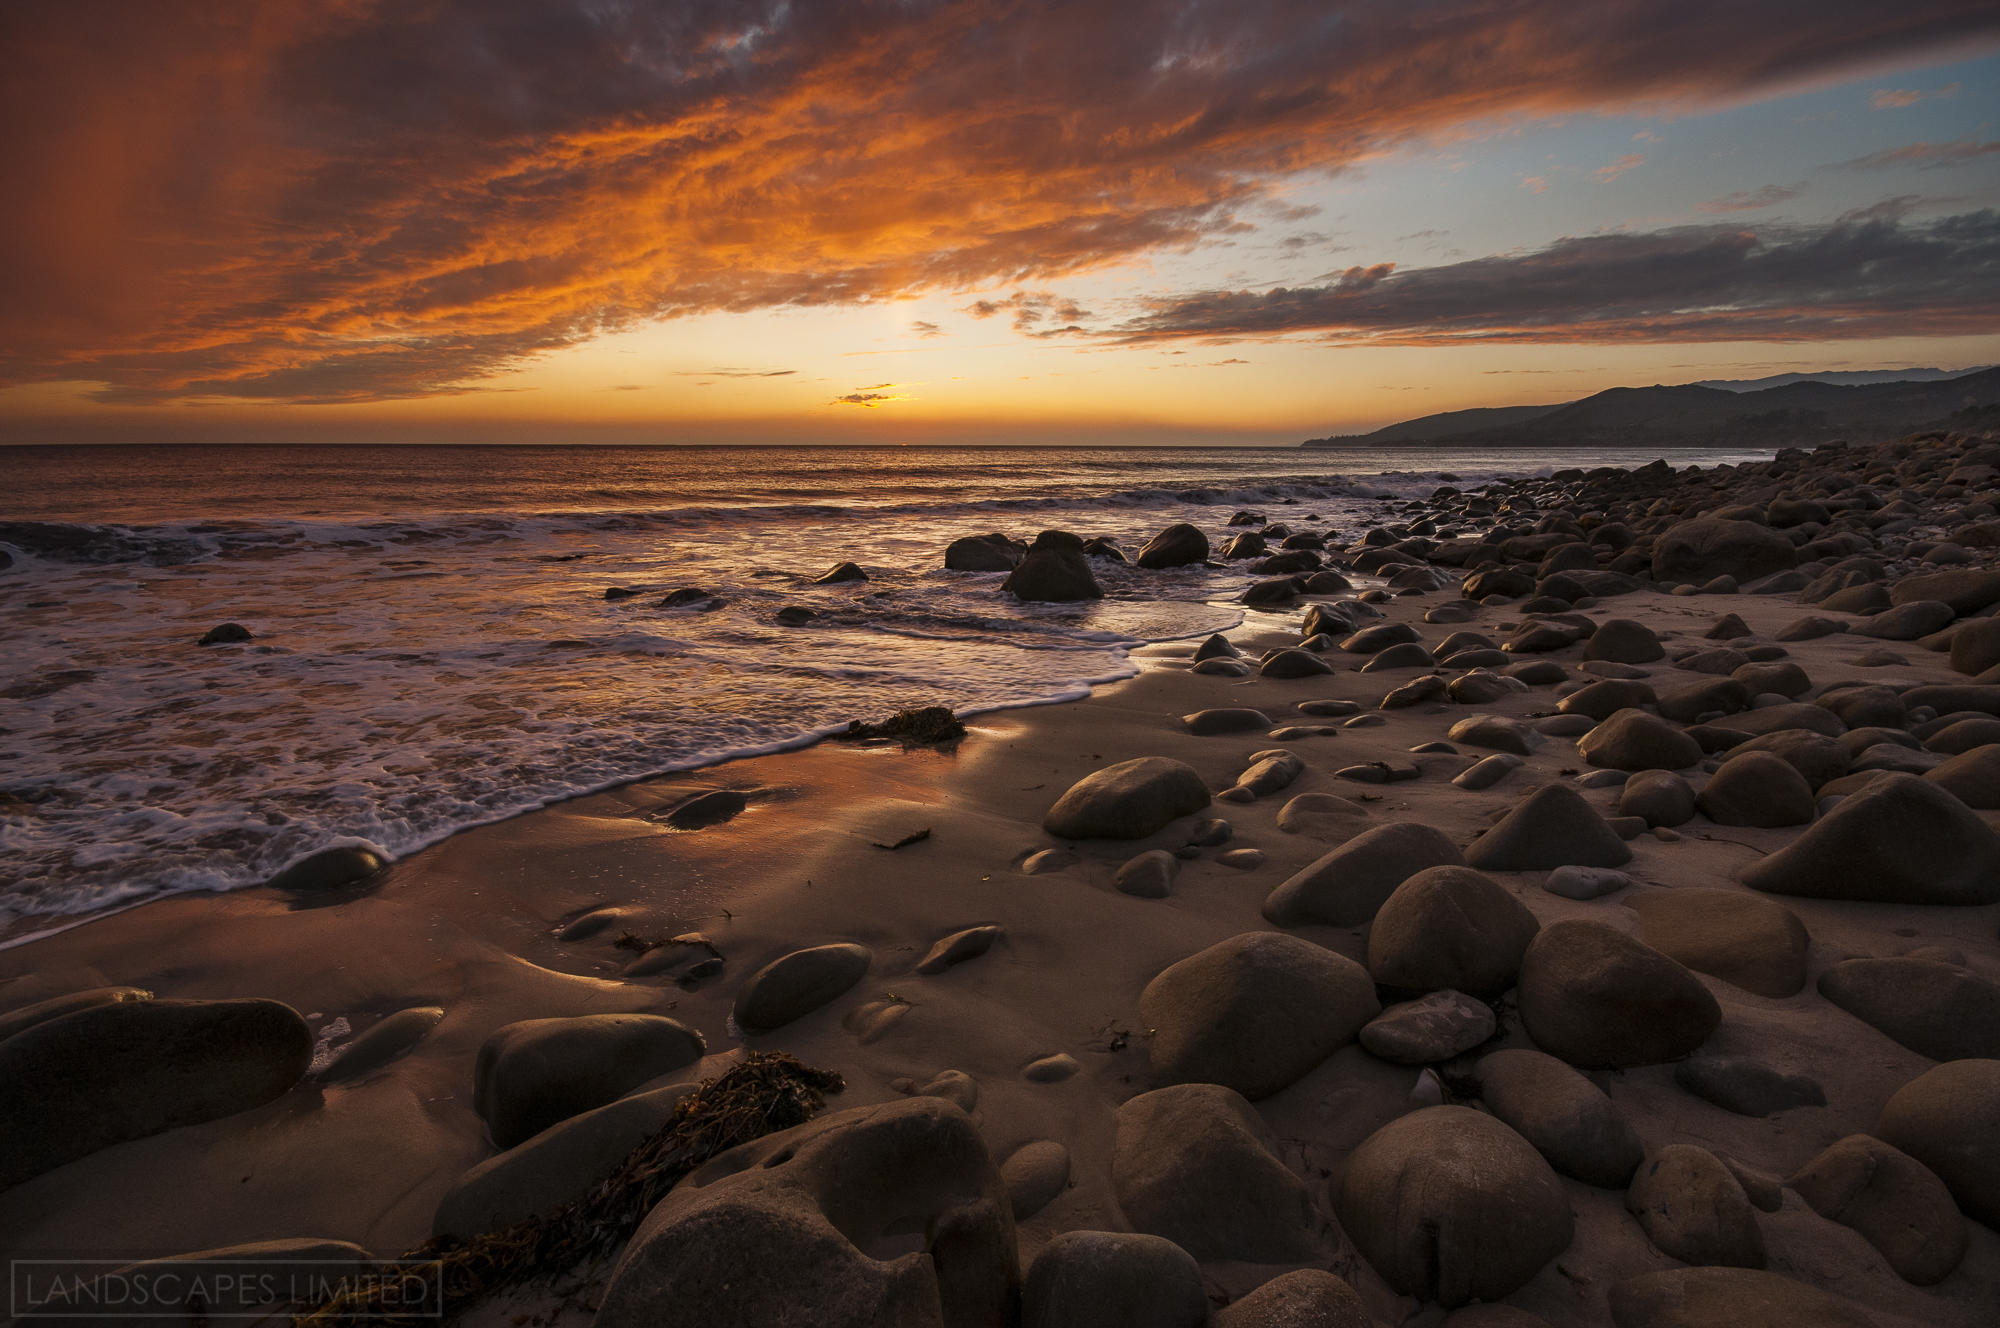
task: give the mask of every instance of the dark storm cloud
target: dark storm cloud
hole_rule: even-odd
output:
[[[1135,0],[1119,5],[997,0],[798,4],[777,0],[344,0],[213,0],[191,8],[140,0],[76,0],[0,9],[0,167],[9,186],[0,202],[0,382],[97,379],[115,401],[197,397],[340,402],[474,390],[533,355],[665,316],[883,300],[926,291],[1041,285],[1150,250],[1185,249],[1285,211],[1281,184],[1293,173],[1335,171],[1391,147],[1494,117],[1714,105],[1995,42],[2000,15],[1986,0],[1779,0],[1751,6],[1717,0],[1491,0],[1453,5],[1387,0]]]

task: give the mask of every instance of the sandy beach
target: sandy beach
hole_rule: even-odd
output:
[[[1059,1323],[1031,1269],[1068,1232],[1176,1233],[1198,1266],[1203,1313],[1224,1324],[1666,1325],[1723,1322],[1613,1294],[1636,1279],[1700,1265],[1754,1267],[1828,1294],[1878,1328],[1990,1325],[2000,1302],[2000,1236],[1948,1175],[1958,1206],[1897,1209],[1935,1245],[1962,1224],[1964,1255],[1922,1286],[1856,1227],[1817,1212],[1796,1178],[1839,1140],[1877,1135],[1891,1097],[1943,1063],[1994,1066],[1993,1053],[1931,1056],[1910,1048],[2000,987],[2000,904],[1813,897],[1750,888],[1739,875],[1827,826],[1862,786],[1846,769],[1886,746],[1917,755],[1876,782],[1916,781],[1931,756],[1897,694],[1972,681],[1949,642],[1862,636],[1873,615],[1703,581],[1711,593],[1672,593],[1656,581],[1539,611],[1569,642],[1507,653],[1489,671],[1553,665],[1472,705],[1443,692],[1466,668],[1431,660],[1361,672],[1373,655],[1322,642],[1326,671],[1282,678],[1259,657],[1301,644],[1299,611],[1353,597],[1295,594],[1229,634],[1243,668],[1196,671],[1194,641],[1138,650],[1143,672],[1074,703],[977,715],[963,740],[938,746],[834,743],[633,784],[457,835],[349,888],[310,893],[265,888],[163,899],[0,952],[0,1016],[78,992],[130,986],[166,1001],[275,1000],[304,1017],[326,1059],[399,1011],[442,1010],[411,1045],[353,1077],[309,1076],[259,1106],[90,1150],[0,1192],[0,1245],[10,1256],[141,1258],[283,1239],[349,1242],[383,1258],[424,1243],[464,1173],[502,1152],[474,1100],[482,1046],[521,1021],[665,1015],[699,1036],[704,1054],[623,1086],[591,1107],[720,1074],[746,1052],[781,1050],[846,1080],[823,1114],[942,1101],[969,1120],[999,1176],[1031,1322]],[[1375,1054],[1348,1029],[1273,1091],[1240,1096],[1263,1129],[1187,1126],[1216,1102],[1170,1084],[1151,985],[1170,967],[1245,935],[1288,936],[1365,973],[1359,1000],[1378,1009],[1422,993],[1411,981],[1383,982],[1386,945],[1370,921],[1269,920],[1271,891],[1364,834],[1406,822],[1433,828],[1538,929],[1521,972],[1559,937],[1616,932],[1712,1001],[1720,1020],[1678,1054],[1618,1067],[1571,1062],[1635,1132],[1647,1159],[1631,1184],[1591,1184],[1524,1153],[1572,1233],[1499,1296],[1476,1293],[1562,1218],[1491,1208],[1469,1293],[1382,1254],[1403,1237],[1350,1220],[1369,1191],[1349,1160],[1386,1126],[1469,1111],[1520,1143],[1482,1069],[1496,1053],[1551,1051],[1529,1033],[1534,977],[1461,1001],[1493,1012],[1492,1034],[1417,1062]],[[1777,733],[1893,728],[1814,780],[1804,822],[1761,826],[1716,819],[1724,794],[1672,825],[1633,824],[1618,805],[1626,791],[1577,739],[1613,721],[1558,709],[1583,684],[1622,679],[1666,693],[1782,661],[1803,670],[1805,686],[1666,722],[1654,700],[1616,707],[1705,744],[1680,775],[1696,794],[1724,776],[1730,720],[1855,690],[1887,687],[1897,718],[1870,725],[1802,718]],[[1059,797],[1097,772],[1145,757],[1184,763],[1214,801],[1131,838],[1058,836],[1044,825]],[[1427,651],[1459,631],[1519,645],[1525,605],[1563,571],[1478,599],[1443,565],[1438,589],[1383,597],[1359,628],[1405,625]],[[1911,956],[1970,985],[1895,1037],[1827,997],[1823,980],[1838,964]],[[1568,790],[1606,821],[1568,838],[1531,818],[1518,834],[1571,862],[1631,878],[1590,899],[1551,893],[1549,867],[1480,866],[1480,841],[1540,790]],[[748,980],[788,954],[834,944],[865,947],[862,976],[768,1031],[739,1026]],[[1673,1201],[1698,1207],[1714,1257],[1674,1258],[1632,1197],[1665,1149],[1695,1174]],[[1756,508],[1712,521],[1784,534],[1766,511],[1856,449],[1700,496]],[[604,1268],[580,1290],[487,1304],[472,1321],[585,1322],[607,1292]],[[1887,570],[1857,586],[1938,574],[1904,549],[1953,504],[1933,492],[1907,531],[1861,535]],[[1405,1203],[1442,1203],[1448,1229],[1492,1159],[1430,1178],[1404,1171]],[[1353,1298],[1313,1289],[1295,1319],[1245,1296],[1298,1269],[1330,1270]],[[1611,620],[1640,624],[1665,656],[1637,664],[1589,660],[1592,636]],[[1689,1065],[1781,1094],[1768,1113],[1720,1105],[1741,1083],[1692,1092]],[[1259,797],[1235,792],[1248,769],[1277,749],[1303,768]],[[741,794],[713,824],[679,829],[667,814],[712,789]],[[1259,711],[1268,724],[1198,735],[1184,717],[1227,708]],[[1930,440],[1943,474],[1969,464],[1994,483],[1972,440]],[[923,1227],[860,1249],[882,1265],[927,1251]],[[1701,649],[1782,651],[1701,673],[1674,662]],[[1509,744],[1526,750],[1490,787],[1453,781]],[[1256,1039],[1270,1011],[1235,1012],[1198,1036]],[[658,1308],[651,1322],[737,1322],[726,1305]],[[1694,891],[1717,892],[1795,917],[1777,931]],[[1541,517],[1606,509],[1543,481]],[[1220,819],[1228,837],[1135,873],[1137,856],[1181,850]],[[938,941],[981,927],[962,962],[925,964]],[[1437,696],[1384,709],[1389,693],[1435,675]],[[1607,837],[1630,852],[1616,867],[1575,856]],[[1183,1096],[1148,1118],[1127,1105],[1159,1088]],[[1784,629],[1812,615],[1844,629],[1795,640]],[[1450,733],[1474,714],[1498,717],[1478,743]],[[1255,1174],[1242,1159],[1258,1149],[1292,1180]],[[1975,799],[1968,815],[1993,828],[2000,799]],[[1160,1153],[1154,1175],[1127,1155],[1148,1140]],[[1347,716],[1300,710],[1317,700],[1354,703]],[[1232,1204],[1284,1230],[1257,1237]],[[1742,800],[1783,799],[1754,779]],[[1672,521],[1649,536],[1656,563]],[[1647,1029],[1666,1014],[1622,1013]]]

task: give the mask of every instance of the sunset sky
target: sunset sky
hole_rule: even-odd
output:
[[[1975,367],[2000,360],[2000,7],[1956,0],[1599,0],[1354,3],[743,3],[738,0],[207,0],[199,6],[74,1],[7,8],[0,22],[5,279],[0,291],[0,441],[1287,442],[1465,406],[1561,401],[1615,386],[1842,368]]]

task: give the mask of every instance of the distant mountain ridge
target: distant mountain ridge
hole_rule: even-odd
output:
[[[2000,368],[1988,368],[1951,377],[1842,385],[1814,378],[1761,389],[1740,391],[1698,384],[1609,389],[1575,401],[1546,406],[1483,408],[1441,413],[1395,424],[1369,434],[1310,439],[1300,445],[1307,448],[1414,443],[1453,446],[1711,446],[1724,447],[1809,445],[1855,434],[1890,434],[1945,420],[1948,416],[2000,405]]]

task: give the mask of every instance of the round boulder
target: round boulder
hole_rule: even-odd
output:
[[[1435,827],[1413,822],[1397,822],[1358,834],[1284,881],[1268,895],[1261,909],[1265,918],[1281,928],[1315,923],[1351,927],[1370,921],[1397,886],[1420,871],[1440,865],[1465,866],[1465,859],[1451,839]]]
[[[1498,996],[1516,984],[1522,955],[1540,928],[1534,914],[1510,892],[1469,867],[1441,866],[1420,871],[1397,886],[1378,912],[1367,943],[1368,972],[1377,984],[1409,993],[1452,990],[1482,997]]]
[[[1090,569],[1081,538],[1068,532],[1051,530],[1041,532],[1000,588],[1024,601],[1051,602],[1072,602],[1102,598],[1103,593]]]
[[[1888,903],[1979,905],[2000,902],[2000,836],[1952,794],[1916,775],[1888,773],[1847,797],[1787,846],[1740,869],[1736,879],[1758,891],[1798,897]]]
[[[1696,796],[1699,808],[1718,825],[1773,828],[1811,823],[1817,811],[1813,789],[1793,766],[1775,754],[1765,751],[1753,751],[1729,757]]]
[[[1965,1214],[2000,1231],[2000,1108],[2000,1059],[1963,1059],[1942,1064],[1898,1089],[1883,1109],[1873,1134],[1929,1168],[1945,1184]]]
[[[1689,1144],[1669,1144],[1647,1158],[1636,1173],[1626,1195],[1626,1208],[1635,1216],[1651,1243],[1663,1253],[1690,1265],[1763,1269],[1767,1262],[1766,1247],[1746,1191],[1724,1163],[1708,1150]]]
[[[1932,1286],[1950,1274],[1963,1259],[1969,1241],[1965,1222],[1945,1184],[1928,1168],[1886,1142],[1857,1133],[1830,1145],[1785,1182],[1820,1216],[1856,1230],[1876,1248],[1899,1276],[1917,1286]]]
[[[1585,661],[1599,660],[1627,664],[1641,664],[1664,659],[1665,651],[1656,634],[1643,624],[1633,620],[1613,618],[1600,624],[1583,651]]]
[[[1215,1314],[1215,1328],[1373,1328],[1374,1322],[1358,1294],[1343,1280],[1318,1268],[1305,1268],[1282,1274],[1235,1300]]]
[[[836,943],[793,952],[766,965],[750,978],[736,996],[733,1014],[740,1029],[752,1034],[776,1029],[818,1009],[853,987],[869,969],[873,954],[867,947],[852,943]]]
[[[1496,1051],[1480,1060],[1477,1067],[1482,1099],[1490,1112],[1533,1145],[1557,1172],[1593,1186],[1624,1189],[1644,1157],[1644,1147],[1621,1109],[1589,1079],[1558,1058],[1525,1048]]]
[[[1571,1243],[1575,1222],[1560,1180],[1530,1143],[1498,1120],[1465,1107],[1437,1105],[1403,1116],[1371,1134],[1349,1157],[1333,1192],[1339,1221],[1372,1267],[1398,1292],[1448,1308],[1501,1299],[1527,1283]]]
[[[1497,824],[1476,839],[1466,852],[1464,861],[1474,868],[1491,871],[1546,871],[1567,865],[1616,868],[1632,860],[1632,851],[1573,787],[1565,784],[1548,784],[1528,795]]]
[[[1209,557],[1210,547],[1207,537],[1199,528],[1190,524],[1180,523],[1164,528],[1143,546],[1135,561],[1140,568],[1155,570],[1202,563]]]
[[[1140,1016],[1153,1031],[1148,1053],[1154,1086],[1214,1082],[1254,1100],[1282,1090],[1314,1068],[1381,1012],[1368,971],[1349,959],[1295,937],[1257,931],[1230,938],[1168,967],[1149,983],[1140,997]]]
[[[1818,980],[1818,989],[1828,1000],[1907,1048],[1940,1061],[2000,1057],[2000,983],[1958,966],[1933,959],[1905,957],[1848,959],[1827,969]]]
[[[1637,771],[1624,785],[1616,808],[1620,816],[1643,817],[1649,827],[1676,827],[1692,819],[1697,809],[1697,799],[1693,788],[1679,775],[1667,770],[1653,769]]]
[[[1810,935],[1793,911],[1749,892],[1696,887],[1642,892],[1624,901],[1642,918],[1639,940],[1675,961],[1762,996],[1780,1000],[1796,994],[1805,986]]]
[[[1519,986],[1519,1009],[1524,1027],[1539,1047],[1578,1067],[1613,1069],[1681,1060],[1705,1042],[1720,1023],[1721,1011],[1712,993],[1684,966],[1606,923],[1567,919],[1543,927],[1523,957]]]
[[[1171,821],[1210,806],[1210,795],[1199,773],[1185,763],[1162,757],[1144,757],[1108,766],[1085,777],[1066,791],[1045,816],[1043,826],[1049,834],[1068,839],[1140,839],[1159,831]]]
[[[502,1026],[481,1045],[474,1067],[473,1109],[486,1120],[495,1143],[500,1149],[511,1149],[561,1121],[612,1102],[644,1082],[698,1061],[706,1047],[700,1034],[671,1018],[640,1014],[607,1014],[530,1020]]]
[[[1593,766],[1630,771],[1685,769],[1699,764],[1703,757],[1700,745],[1692,738],[1653,715],[1638,709],[1620,710],[1596,726],[1577,743],[1578,752]]]
[[[1151,1235],[1118,1232],[1068,1231],[1047,1244],[1028,1267],[1022,1293],[1021,1328],[1205,1328],[1211,1312],[1201,1271],[1193,1258],[1170,1241]]]
[[[1730,576],[1742,583],[1796,566],[1797,552],[1790,539],[1756,522],[1700,518],[1675,523],[1656,537],[1653,547],[1652,572],[1655,582],[1704,584],[1719,576]]]
[[[1923,778],[1950,792],[1968,807],[1979,810],[2000,810],[2000,744],[1989,744],[1961,752],[1926,772]]]

